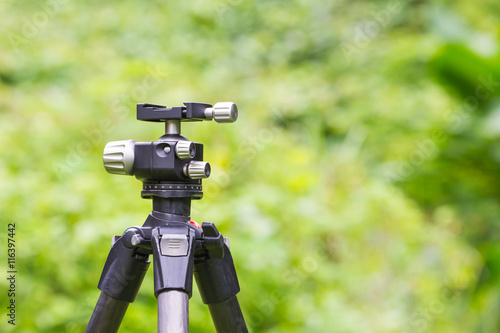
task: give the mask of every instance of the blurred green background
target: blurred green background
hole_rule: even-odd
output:
[[[113,235],[143,223],[151,209],[149,201],[140,199],[141,183],[134,178],[106,174],[102,166],[102,150],[106,142],[127,139],[150,142],[162,134],[163,126],[135,120],[135,103],[146,102],[175,106],[185,101],[235,101],[241,114],[236,124],[198,123],[183,125],[183,135],[205,145],[205,160],[212,164],[212,176],[204,182],[205,199],[193,203],[192,220],[214,222],[229,239],[242,290],[239,299],[251,332],[500,332],[500,207],[499,203],[500,171],[500,1],[329,1],[309,0],[269,1],[216,0],[198,1],[17,1],[9,0],[0,2],[0,160],[1,276],[0,281],[1,332],[83,332],[99,294],[96,287]],[[129,308],[119,332],[156,332],[156,309],[151,268],[135,301]],[[7,224],[16,222],[17,265],[17,326],[7,325]],[[207,309],[201,302],[196,286],[190,304],[191,332],[215,332]]]

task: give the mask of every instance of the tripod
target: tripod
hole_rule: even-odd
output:
[[[225,102],[214,105],[199,103],[185,103],[183,107],[167,108],[161,105],[137,104],[137,120],[165,122],[165,135],[153,142],[118,141],[108,143],[104,149],[103,159],[105,168],[110,173],[134,176],[143,182],[142,198],[151,198],[153,209],[142,226],[129,228],[120,236],[115,236],[98,285],[101,293],[87,327],[86,333],[112,333],[117,332],[129,304],[134,301],[150,263],[149,256],[153,255],[154,277],[154,292],[158,302],[158,333],[188,333],[188,301],[192,294],[192,281],[194,275],[202,299],[209,309],[217,332],[248,332],[236,295],[240,290],[227,239],[220,234],[213,223],[205,222],[201,225],[190,220],[191,199],[202,199],[201,179],[210,176],[210,165],[203,161],[203,144],[190,142],[180,134],[180,121],[197,121],[214,119],[218,122],[235,122],[239,111],[234,103]]]

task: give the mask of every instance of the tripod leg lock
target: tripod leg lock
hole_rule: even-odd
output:
[[[164,291],[169,290],[179,290],[185,292],[191,297],[192,293],[192,288],[194,256],[194,249],[196,245],[196,236],[194,231],[184,223],[178,223],[174,222],[164,226],[158,227],[152,230],[151,242],[153,251],[154,275],[155,296]]]
[[[202,222],[203,238],[203,247],[206,251],[210,259],[219,259],[224,257],[224,251],[223,247],[224,243],[224,237],[219,232],[214,224],[210,222]]]
[[[222,302],[233,298],[240,290],[240,289],[232,257],[228,247],[223,243],[223,257],[218,259],[210,259],[196,262],[194,266],[194,274],[202,300],[206,304],[210,304]]]
[[[99,282],[98,287],[102,292],[116,299],[130,303],[133,302],[136,296],[151,261],[145,256],[139,255],[135,249],[130,249],[124,246],[123,242],[123,238],[119,238],[113,245],[108,256]]]

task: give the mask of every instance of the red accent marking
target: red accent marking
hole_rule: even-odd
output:
[[[202,228],[201,225],[194,221],[190,221],[190,225],[191,224],[196,227],[201,229]]]

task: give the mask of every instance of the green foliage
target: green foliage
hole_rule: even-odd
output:
[[[238,297],[251,332],[493,332],[500,331],[498,286],[500,278],[499,222],[500,126],[499,2],[441,1],[244,1],[231,0],[162,2],[158,1],[73,2],[58,0],[37,2],[7,1],[0,3],[2,37],[0,41],[0,169],[1,263],[6,263],[7,224],[15,221],[18,265],[17,325],[13,328],[2,314],[0,332],[82,332],[99,294],[96,286],[113,236],[142,223],[151,209],[149,201],[140,199],[141,183],[132,177],[111,176],[103,170],[101,156],[105,142],[125,139],[152,141],[161,135],[163,126],[135,121],[135,103],[148,102],[174,106],[186,101],[214,102],[230,100],[238,104],[241,116],[235,124],[197,123],[183,125],[183,135],[205,145],[205,160],[212,164],[212,176],[204,182],[204,199],[193,203],[192,220],[214,222],[230,241],[242,290]],[[156,328],[156,303],[150,271],[135,302],[129,307],[120,332],[154,332]],[[215,332],[208,312],[196,289],[190,303],[191,332]],[[0,279],[0,306],[7,306],[7,279]]]

